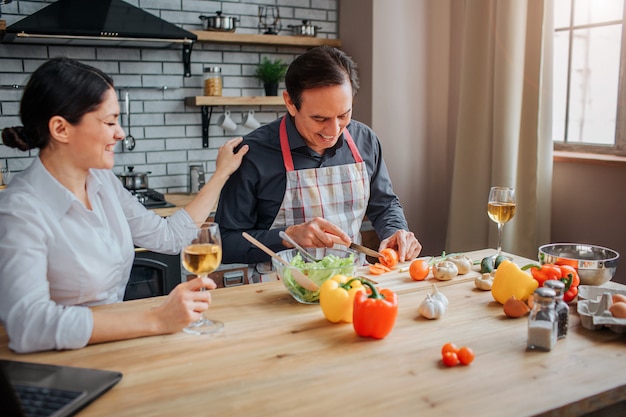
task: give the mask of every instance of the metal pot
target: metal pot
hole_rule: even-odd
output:
[[[302,25],[288,25],[289,28],[292,28],[293,34],[296,36],[301,36],[316,37],[318,29],[322,27],[311,24],[310,25],[308,20],[302,20]]]
[[[218,11],[215,16],[210,16],[200,15],[199,17],[203,22],[204,26],[204,30],[213,31],[220,31],[231,32],[235,31],[236,27],[235,22],[240,20],[238,18],[226,16],[222,16],[222,12]]]
[[[134,172],[134,166],[128,166],[128,172],[118,175],[118,177],[122,182],[124,187],[129,190],[137,190],[148,189],[148,175],[152,172]]]

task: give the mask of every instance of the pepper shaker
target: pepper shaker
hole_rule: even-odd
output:
[[[567,335],[568,325],[569,310],[569,306],[563,299],[565,289],[565,285],[562,281],[558,280],[548,280],[544,282],[544,286],[550,288],[554,290],[556,294],[555,301],[555,309],[557,317],[558,323],[558,330],[557,339],[562,339]]]
[[[550,351],[555,345],[557,340],[558,328],[557,329],[558,322],[555,309],[555,298],[556,294],[553,289],[545,287],[535,289],[533,301],[533,308],[530,313],[528,321],[528,338],[527,345],[528,349],[535,350]]]

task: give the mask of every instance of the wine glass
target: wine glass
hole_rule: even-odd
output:
[[[185,269],[191,273],[196,274],[199,278],[208,276],[208,274],[216,270],[221,263],[222,255],[222,249],[221,238],[218,224],[213,222],[203,222],[190,225],[193,230],[190,231],[190,236],[194,236],[192,241],[184,248],[182,256],[182,264]],[[223,328],[223,323],[206,317],[207,311],[204,311],[201,319],[192,323],[182,330],[187,333],[194,334],[208,334],[216,332]]]
[[[493,186],[490,190],[488,202],[488,215],[491,220],[497,223],[498,229],[498,234],[497,255],[501,255],[502,237],[502,230],[504,224],[512,219],[515,213],[516,207],[515,192],[513,188],[507,187]]]
[[[258,25],[259,29],[265,29],[264,34],[269,35],[277,35],[282,28],[282,24],[280,22],[280,17],[279,8],[276,6],[259,6],[258,14],[259,18],[259,23]]]

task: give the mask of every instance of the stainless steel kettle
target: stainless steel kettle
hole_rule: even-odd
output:
[[[198,193],[199,191],[205,183],[205,174],[204,169],[202,165],[190,165],[190,177],[189,181],[190,187],[190,193],[193,194]]]

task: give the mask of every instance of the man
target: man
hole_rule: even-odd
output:
[[[242,142],[250,146],[239,170],[232,175],[222,191],[216,217],[221,229],[223,244],[223,262],[255,264],[268,261],[270,257],[241,237],[244,230],[277,252],[291,246],[279,237],[279,231],[283,230],[303,247],[332,247],[335,243],[349,245],[351,241],[360,242],[360,230],[363,218],[367,216],[381,240],[379,250],[390,246],[398,251],[400,261],[412,260],[420,253],[421,245],[409,229],[401,205],[393,190],[386,166],[382,158],[380,142],[373,131],[362,123],[351,120],[353,98],[359,87],[355,63],[343,51],[327,46],[312,48],[295,59],[287,71],[283,96],[288,114],[248,134]]]

